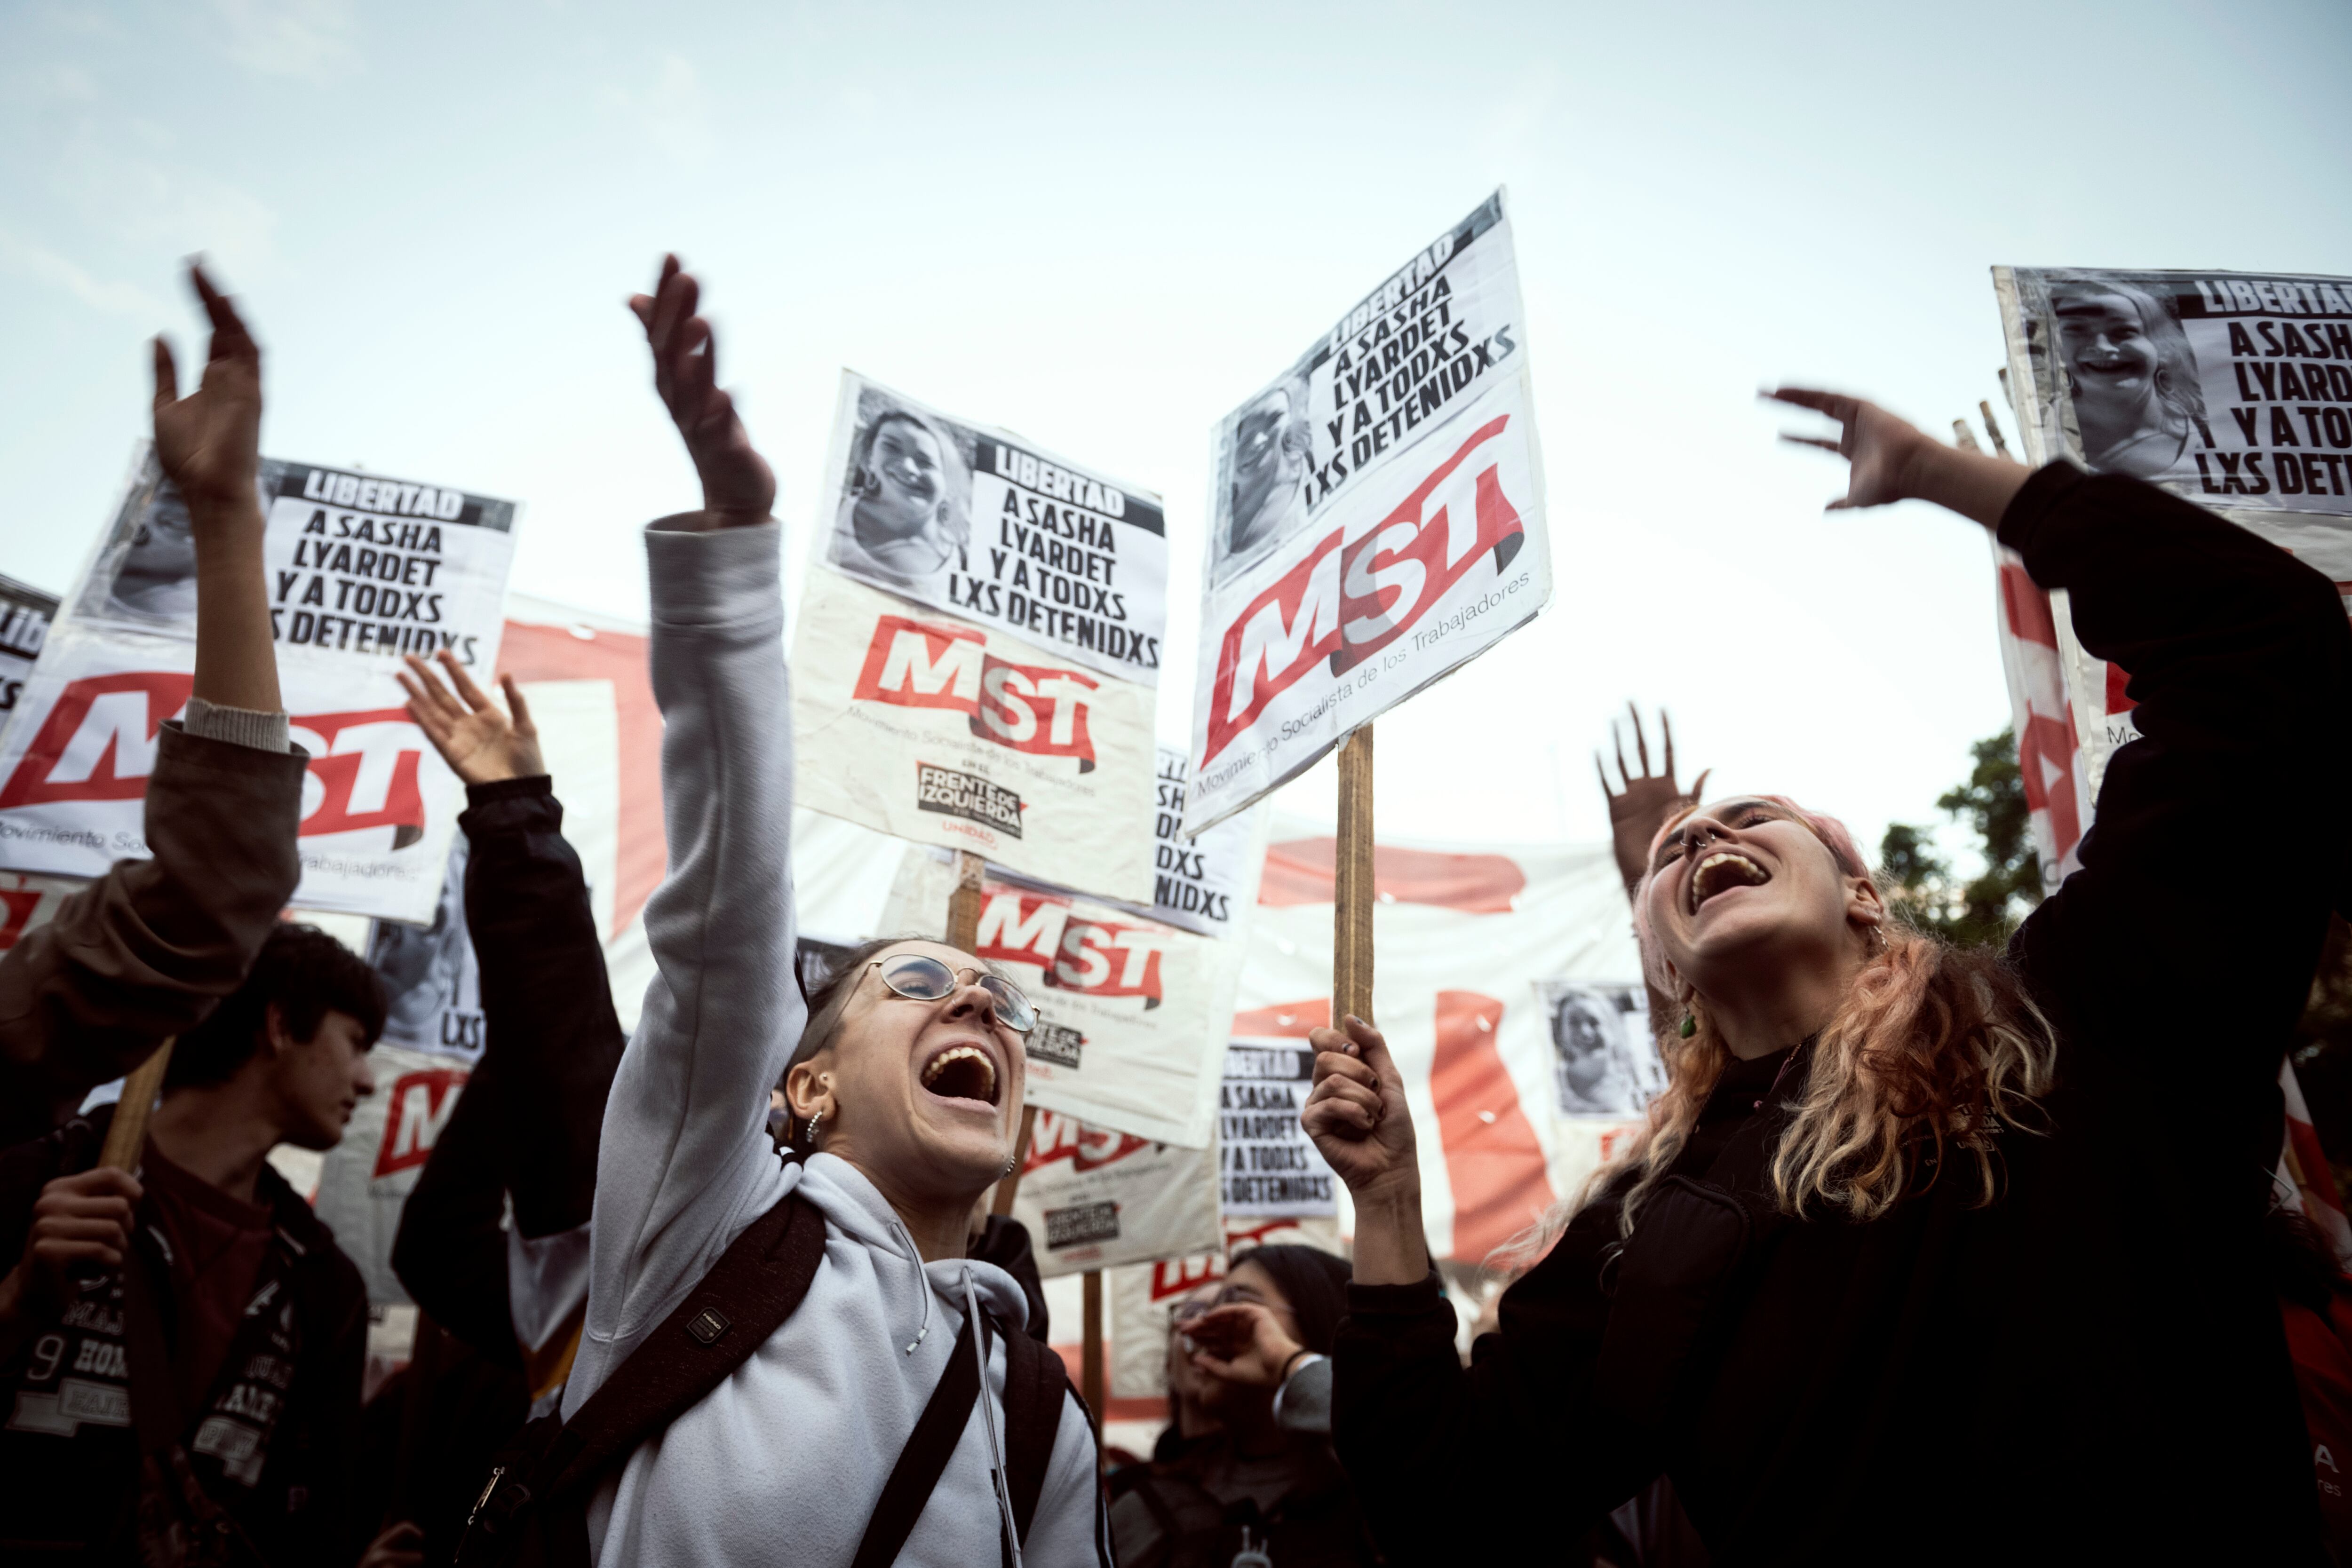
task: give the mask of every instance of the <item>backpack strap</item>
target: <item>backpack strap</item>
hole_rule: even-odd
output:
[[[583,1496],[648,1437],[661,1430],[745,1362],[801,1303],[824,1257],[825,1228],[822,1215],[793,1191],[740,1233],[686,1299],[610,1375],[568,1423],[549,1416],[532,1423],[498,1463],[469,1516],[459,1562],[586,1561]],[[534,1524],[541,1534],[536,1549],[530,1542]]]
[[[894,1563],[957,1447],[982,1391],[974,1352],[979,1319],[969,1315],[944,1372],[883,1488],[853,1562],[853,1568],[886,1568]]]
[[[1039,1503],[1055,1447],[1069,1389],[1066,1368],[1059,1354],[1024,1333],[1002,1335],[1006,1350],[1006,1422],[1007,1469],[1016,1531],[1024,1544]]]

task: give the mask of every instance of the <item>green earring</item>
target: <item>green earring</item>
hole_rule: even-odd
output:
[[[1693,1038],[1696,1031],[1696,1024],[1695,1015],[1687,1012],[1679,1026],[1678,1032],[1679,1037],[1685,1040]]]

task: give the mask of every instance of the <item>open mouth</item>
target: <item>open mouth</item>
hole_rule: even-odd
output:
[[[993,1108],[998,1103],[999,1083],[996,1064],[986,1052],[974,1045],[952,1045],[935,1055],[922,1070],[919,1082],[928,1092],[945,1099],[972,1101]]]
[[[1694,912],[1714,896],[1737,887],[1760,885],[1770,880],[1769,873],[1745,856],[1733,852],[1717,852],[1700,862],[1692,873],[1689,887],[1689,907]]]

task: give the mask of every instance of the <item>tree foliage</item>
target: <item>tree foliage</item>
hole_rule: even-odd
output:
[[[1902,823],[1889,825],[1879,850],[1882,874],[1895,908],[1918,928],[1962,946],[2000,946],[2043,894],[2041,866],[2034,848],[2013,731],[2008,729],[1971,746],[1972,770],[1964,781],[1937,799],[1937,810],[1972,829],[1985,864],[1979,875],[1958,881],[1948,858],[1937,851],[1931,829]]]

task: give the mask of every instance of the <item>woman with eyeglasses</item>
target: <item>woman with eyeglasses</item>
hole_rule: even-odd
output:
[[[1013,1161],[1033,1009],[1021,991],[969,952],[919,938],[861,946],[804,998],[796,982],[790,829],[793,768],[772,477],[715,378],[712,329],[697,312],[698,283],[667,257],[655,294],[632,299],[654,354],[656,384],[694,458],[704,506],[648,528],[652,681],[666,720],[662,762],[669,873],[645,912],[656,975],[609,1097],[597,1169],[587,1322],[563,1405],[567,1420],[681,1306],[732,1242],[791,1197],[823,1218],[823,1255],[799,1304],[731,1373],[604,1476],[586,1511],[589,1555],[609,1563],[1108,1563],[1089,1422],[1055,1375],[1045,1417],[1022,1429],[1007,1372],[1028,1314],[1022,1290],[1001,1267],[966,1256],[975,1202]],[[887,1490],[958,1355],[984,1369],[935,1480],[907,1492]],[[769,1091],[782,1081],[791,1120],[784,1158],[768,1132]],[[891,1526],[895,1509],[901,1544],[877,1553],[869,1530]],[[729,1347],[723,1314],[708,1343]]]
[[[1330,1447],[1328,1352],[1346,1308],[1349,1267],[1344,1260],[1312,1247],[1276,1244],[1239,1253],[1218,1289],[1196,1292],[1171,1309],[1171,1416],[1182,1394],[1191,1395],[1191,1432],[1150,1466],[1132,1467],[1112,1478],[1111,1534],[1121,1568],[1223,1568],[1258,1551],[1284,1568],[1379,1563],[1351,1486]]]

